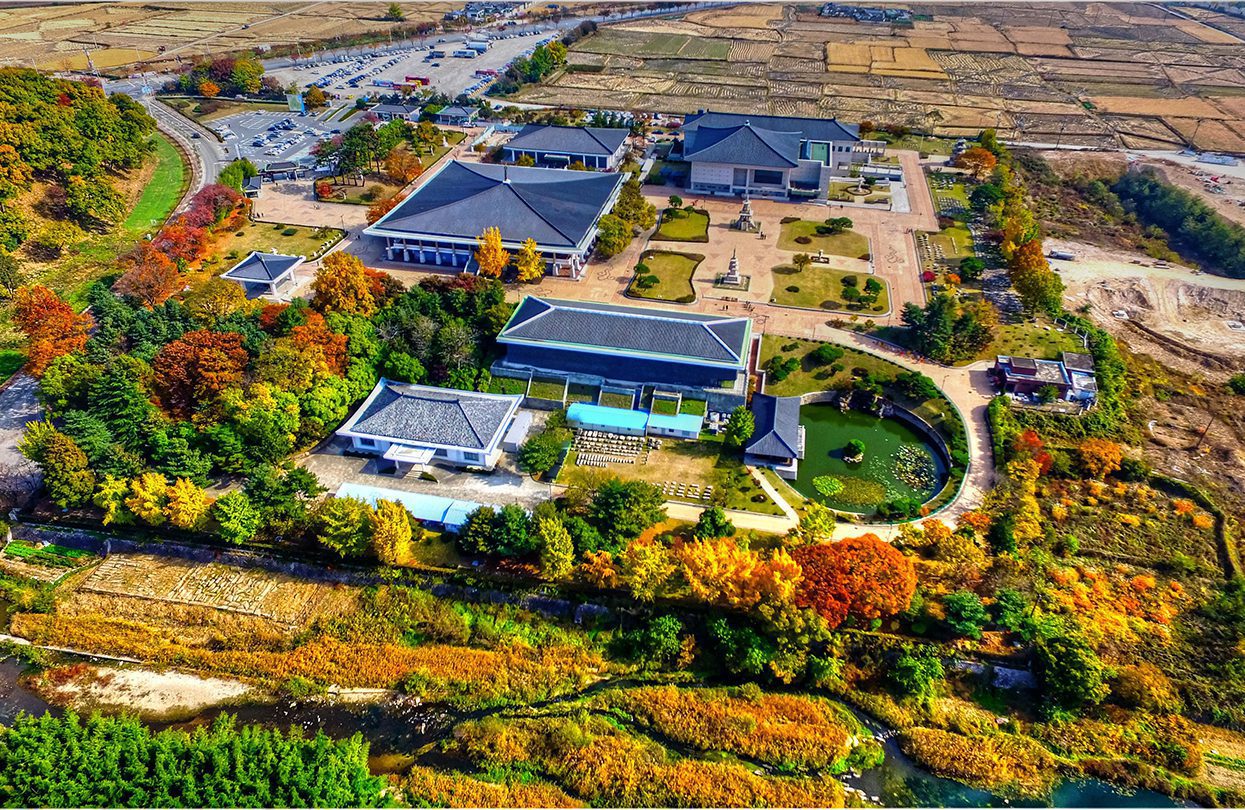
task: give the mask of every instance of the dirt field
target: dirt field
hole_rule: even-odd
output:
[[[976,4],[913,6],[912,24],[864,23],[841,17],[821,17],[804,7],[761,5],[697,11],[682,19],[631,21],[603,28],[574,47],[568,68],[547,84],[524,87],[517,100],[577,107],[611,106],[677,113],[708,107],[727,111],[828,117],[902,124],[958,137],[993,125],[1007,139],[1089,146],[1171,147],[1190,140],[1205,149],[1245,151],[1245,26],[1219,25],[1227,17],[1203,11],[1204,21],[1184,20],[1145,4]]]
[[[158,5],[86,3],[0,9],[0,65],[22,65],[54,70],[108,69],[147,61],[306,42],[391,29],[396,24],[381,19],[386,7],[372,3],[327,2],[269,3],[224,2],[218,3],[167,3]],[[445,11],[463,4],[450,2],[402,3],[406,19],[402,25],[439,20]]]

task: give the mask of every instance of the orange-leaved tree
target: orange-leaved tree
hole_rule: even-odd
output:
[[[991,173],[997,164],[997,158],[992,152],[980,147],[974,147],[964,151],[955,160],[954,165],[965,169],[976,179],[983,179]]]
[[[17,326],[27,337],[28,370],[35,376],[41,376],[50,362],[58,357],[84,349],[92,320],[89,315],[76,313],[71,306],[50,289],[41,285],[18,288],[14,296],[13,318]]]
[[[916,578],[912,560],[872,533],[832,543],[804,546],[793,551],[792,556],[804,574],[796,593],[797,605],[814,609],[825,618],[833,629],[849,617],[868,622],[882,617],[896,614],[908,607],[916,587]]]
[[[312,284],[314,308],[327,315],[336,312],[361,315],[367,317],[374,313],[376,305],[371,283],[361,260],[355,255],[340,251],[330,254],[324,258]]]
[[[405,194],[396,194],[388,198],[377,201],[370,206],[367,213],[367,220],[369,224],[373,224],[378,221],[402,202],[405,198]]]
[[[293,345],[302,350],[319,349],[326,369],[334,374],[343,375],[346,371],[348,336],[330,331],[324,317],[317,312],[312,311],[307,313],[305,323],[291,329],[289,336]]]
[[[243,345],[243,336],[235,332],[216,332],[205,330],[196,330],[187,333],[163,347],[153,361],[153,383],[163,406],[172,414],[181,417],[189,416],[199,405],[206,404],[227,387],[241,382],[249,357]]]
[[[113,291],[121,295],[135,299],[148,308],[153,308],[164,302],[184,285],[177,267],[172,259],[149,242],[143,242],[120,261],[121,266],[126,268],[123,274],[113,285]]]
[[[422,171],[423,167],[419,157],[401,145],[392,149],[385,158],[384,166],[386,174],[392,178],[395,182],[408,183],[417,178]]]
[[[784,604],[793,602],[797,582],[800,578],[800,569],[786,552],[780,550],[767,555],[740,545],[730,538],[675,543],[672,551],[693,596],[698,600],[722,607],[748,609],[763,601]]]
[[[1079,460],[1086,473],[1095,478],[1102,478],[1119,469],[1123,459],[1123,450],[1119,444],[1105,439],[1090,438],[1083,441],[1078,447]]]
[[[500,278],[505,268],[509,265],[511,257],[503,246],[499,229],[495,227],[485,228],[478,238],[478,248],[475,252],[475,258],[479,266],[479,275],[490,278]]]
[[[221,89],[219,85],[209,80],[204,80],[199,84],[198,89],[200,95],[209,98],[213,98],[220,94]]]

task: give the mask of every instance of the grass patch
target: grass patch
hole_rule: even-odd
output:
[[[599,392],[599,388],[595,386],[571,382],[568,388],[567,395],[567,402],[582,402],[595,403]]]
[[[628,288],[628,295],[641,298],[678,303],[690,303],[695,300],[695,294],[691,281],[696,268],[704,259],[703,255],[658,251],[645,251],[639,262],[648,268],[647,273],[637,273]],[[645,279],[657,279],[652,282]]]
[[[661,486],[666,480],[703,486],[712,485],[726,496],[725,508],[769,514],[782,514],[781,510],[743,469],[741,460],[735,452],[724,450],[720,442],[664,440],[661,448],[650,452],[647,464],[610,464],[605,468],[576,466],[569,456],[558,477],[558,483],[563,485],[590,484],[604,473],[630,480],[642,480]]]
[[[679,413],[679,405],[676,401],[667,399],[652,399],[650,410],[654,414],[673,416]]]
[[[1062,351],[1079,352],[1086,351],[1079,337],[1072,333],[1060,331],[1053,326],[1043,321],[1035,323],[1002,324],[997,328],[995,340],[983,352],[978,355],[977,359],[990,359],[997,355],[1032,357],[1036,359],[1057,359]]]
[[[886,282],[871,275],[838,270],[818,264],[810,264],[802,272],[794,266],[785,264],[774,267],[774,289],[770,300],[779,305],[852,312],[885,313],[890,307],[888,286]],[[865,294],[865,285],[869,279],[876,280],[883,287],[872,302],[847,300],[847,290],[853,290]],[[853,287],[843,282],[852,277],[858,283]]]
[[[183,116],[204,124],[231,116],[255,111],[272,112],[289,112],[286,102],[244,101],[225,99],[205,99],[180,96],[169,96],[159,99]]]
[[[781,396],[788,396],[827,390],[844,385],[850,381],[854,369],[864,369],[876,377],[892,377],[906,369],[885,359],[853,348],[836,344],[845,354],[835,364],[823,366],[817,365],[807,355],[819,346],[820,342],[765,334],[762,339],[761,361],[762,367],[773,357],[779,355],[800,358],[800,366],[781,381],[767,379],[765,393]]]
[[[799,220],[782,224],[777,248],[784,250],[814,254],[820,250],[824,253],[855,258],[865,257],[869,250],[868,241],[866,237],[850,229],[837,234],[821,235],[816,234],[816,228],[824,223],[808,220]],[[808,242],[796,241],[808,238]]]
[[[707,402],[703,400],[690,399],[684,398],[681,402],[679,412],[682,414],[690,414],[704,417],[707,411]]]
[[[254,250],[310,257],[318,251],[322,243],[336,238],[342,233],[339,229],[289,225],[266,222],[249,222],[239,230],[225,235],[216,245],[211,257],[204,263],[221,262],[231,266]],[[292,234],[287,234],[292,229]]]
[[[533,379],[528,390],[528,396],[536,398],[562,402],[565,392],[565,381],[561,380],[551,380]]]
[[[628,410],[632,409],[634,401],[634,396],[615,392],[602,392],[598,403],[603,406]]]
[[[488,389],[488,393],[514,395],[522,395],[526,392],[527,386],[527,380],[515,378],[495,376],[491,378]]]
[[[189,183],[189,178],[180,153],[171,141],[158,132],[154,139],[156,166],[151,178],[143,190],[130,214],[123,224],[123,228],[132,232],[155,230],[167,219],[179,202]]]
[[[26,360],[24,352],[17,349],[4,349],[0,351],[0,380],[6,380],[22,368]]]
[[[966,226],[958,224],[929,235],[931,244],[941,248],[943,258],[952,268],[957,268],[962,260],[976,255],[971,234]]]
[[[710,219],[707,211],[667,208],[663,213],[661,223],[652,238],[656,240],[690,242],[708,242],[708,228]]]

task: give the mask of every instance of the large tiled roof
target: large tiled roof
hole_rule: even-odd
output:
[[[751,406],[755,424],[754,433],[745,448],[746,453],[777,458],[796,458],[800,457],[799,440],[799,417],[801,401],[799,397],[779,397],[759,393],[753,395]]]
[[[382,379],[364,404],[339,431],[408,444],[441,446],[478,450],[489,448],[499,436],[512,412],[517,408],[520,397],[488,394],[408,384]]]
[[[623,175],[528,167],[452,162],[366,231],[370,234],[410,234],[475,240],[485,228],[499,227],[503,241],[518,244],[531,237],[541,246],[575,248],[593,230],[623,179]]]
[[[253,252],[222,275],[227,279],[242,281],[269,282],[277,280],[303,262],[303,257],[281,254]]]
[[[720,128],[733,128],[749,123],[756,128],[780,132],[799,132],[804,139],[822,142],[843,141],[860,141],[859,129],[856,125],[845,124],[833,119],[826,119],[713,112],[697,112],[685,118],[683,129],[686,138],[687,133],[701,127]]]
[[[745,123],[737,126],[727,127],[714,127],[700,126],[685,134],[684,157],[689,161],[759,166],[783,169],[798,167],[801,137],[799,132],[769,130]]]
[[[403,115],[409,115],[416,112],[421,108],[417,105],[387,104],[378,104],[370,110],[378,114]]]
[[[529,124],[507,143],[507,147],[522,150],[563,153],[608,157],[618,150],[629,135],[629,130],[619,128],[582,127]]]
[[[498,337],[499,342],[594,351],[602,354],[701,362],[743,368],[751,332],[750,321],[746,318],[543,298],[528,296],[523,299],[511,319]]]

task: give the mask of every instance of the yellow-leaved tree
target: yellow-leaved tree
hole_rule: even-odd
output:
[[[377,500],[373,520],[372,544],[377,557],[386,565],[397,565],[409,554],[409,546],[414,536],[409,514],[404,506],[396,501]]]
[[[511,256],[503,247],[500,232],[496,226],[485,229],[478,238],[478,248],[475,252],[475,258],[479,266],[480,275],[490,278],[500,278],[503,272],[510,262]]]
[[[324,258],[312,284],[314,307],[325,315],[335,312],[371,316],[376,308],[371,282],[362,261],[355,255],[339,251]]]
[[[535,283],[544,277],[545,263],[538,250],[536,240],[529,238],[523,243],[515,260],[518,281]]]
[[[133,514],[146,523],[153,526],[162,524],[166,518],[165,510],[169,489],[167,480],[163,474],[155,472],[148,472],[130,481],[130,496],[126,498],[125,504]]]
[[[568,576],[574,567],[574,548],[572,539],[560,519],[547,517],[538,519],[536,531],[539,540],[541,568],[545,576],[550,579],[562,579]]]
[[[177,478],[173,485],[167,488],[166,516],[171,526],[183,529],[191,530],[200,528],[206,520],[210,502],[202,488],[186,478]]]

